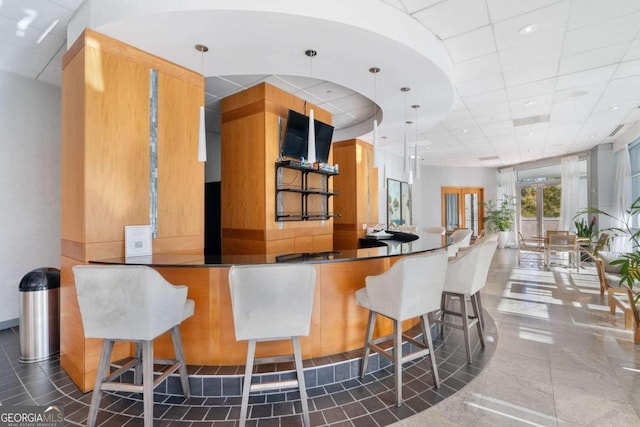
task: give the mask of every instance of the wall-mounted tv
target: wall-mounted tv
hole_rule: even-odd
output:
[[[292,110],[289,111],[282,148],[282,155],[299,159],[308,157],[308,141],[309,117]],[[330,125],[314,119],[314,124],[316,152],[316,161],[322,163],[327,163],[329,156],[334,127]]]

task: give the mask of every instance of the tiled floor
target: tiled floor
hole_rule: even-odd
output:
[[[374,426],[396,422],[402,426],[511,426],[515,425],[552,426],[640,426],[640,347],[633,344],[631,332],[625,331],[622,313],[610,315],[604,298],[599,295],[596,271],[589,266],[579,272],[562,268],[544,271],[533,265],[515,267],[515,250],[498,250],[483,295],[483,305],[495,322],[495,330],[491,330],[491,320],[485,319],[494,343],[483,353],[476,352],[477,361],[489,363],[473,380],[466,373],[478,373],[479,369],[464,364],[464,348],[450,349],[460,331],[453,331],[449,340],[436,351],[439,359],[449,357],[448,363],[443,363],[449,383],[436,392],[427,389],[416,396],[412,385],[422,389],[432,384],[430,373],[423,370],[429,363],[424,361],[409,369],[405,384],[407,404],[398,411],[391,404],[389,371],[381,371],[386,377],[375,379],[371,376],[362,384],[357,380],[311,389],[314,425]],[[55,362],[21,366],[17,361],[18,344],[15,330],[0,331],[0,401],[6,405],[63,402],[69,424],[83,422],[91,394],[84,395],[78,391]],[[210,425],[215,420],[236,418],[238,399],[201,398],[186,402],[175,396],[157,395],[156,415],[163,417],[159,425]],[[133,398],[110,397],[104,400],[100,418],[104,425],[140,425],[141,404]],[[299,425],[299,417],[290,417],[293,405],[290,400],[255,405],[253,415],[276,415],[273,419],[261,418],[256,425]],[[216,421],[215,426],[238,424],[231,421]],[[496,348],[490,359],[491,348]]]
[[[400,409],[395,406],[393,367],[383,358],[379,363],[377,355],[369,362],[369,370],[374,371],[363,379],[357,378],[359,359],[340,364],[341,369],[346,368],[353,372],[342,377],[350,379],[323,386],[314,386],[316,381],[306,375],[313,372],[304,371],[308,386],[310,417],[313,426],[384,426],[412,416],[448,398],[471,382],[489,362],[495,350],[495,325],[490,317],[486,315],[485,324],[487,343],[486,348],[481,350],[476,333],[472,334],[474,364],[468,366],[461,331],[448,327],[443,337],[434,337],[434,345],[442,383],[439,389],[434,388],[430,360],[423,358],[406,364],[403,373],[403,390],[404,404]],[[0,331],[0,342],[2,366],[0,373],[0,401],[4,405],[63,405],[66,425],[85,425],[91,394],[82,394],[62,370],[57,359],[50,361],[24,365],[17,362],[19,349],[17,328]],[[207,397],[205,392],[201,375],[207,368],[190,366],[192,392],[197,395],[188,399],[165,392],[181,391],[177,378],[166,384],[161,384],[154,396],[154,417],[159,425],[192,426],[231,426],[238,425],[240,397]],[[251,405],[248,426],[293,426],[302,425],[299,395],[297,391],[250,396]],[[105,393],[98,417],[98,426],[142,425],[142,395]],[[240,393],[239,369],[229,371],[232,375],[222,380],[222,388],[229,384],[231,392]]]

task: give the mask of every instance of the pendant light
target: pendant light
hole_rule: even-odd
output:
[[[316,151],[315,136],[314,113],[313,109],[309,109],[309,119],[308,142],[308,147],[307,160],[312,164],[316,162]],[[310,58],[311,66],[310,64],[311,69],[310,76],[313,77],[313,59],[318,53],[314,50],[310,49],[305,51],[305,55]]]
[[[421,105],[415,104],[411,106],[414,110],[415,114],[415,134],[414,157],[414,172],[415,170],[414,176],[416,180],[420,180],[420,163],[418,155],[418,114],[417,112]]]
[[[199,122],[198,145],[198,162],[207,162],[206,141],[205,112],[205,108],[203,104],[199,110]],[[208,47],[201,44],[195,45],[195,49],[201,53],[201,73],[204,74],[203,65],[203,61],[204,53],[208,52]]]
[[[407,126],[410,122],[407,120],[405,123],[404,141],[403,152],[403,174],[409,174],[410,172],[409,158],[408,149],[408,143]],[[406,110],[407,102],[407,93],[411,89],[408,87],[403,87],[400,89],[405,95],[405,120],[407,117],[407,108]]]
[[[379,168],[383,165],[382,160],[380,152],[378,133],[378,126],[377,115],[378,111],[377,98],[377,81],[376,76],[381,70],[377,67],[373,67],[369,69],[369,72],[373,74],[374,78],[374,110],[373,133],[373,163],[374,167]]]

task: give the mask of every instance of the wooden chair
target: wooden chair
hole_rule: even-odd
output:
[[[579,271],[579,255],[576,235],[562,232],[554,233],[548,232],[548,237],[545,252],[545,266],[549,269],[551,255],[554,254],[567,253],[569,257],[569,263]]]
[[[545,257],[545,248],[544,239],[540,238],[535,239],[533,238],[525,239],[521,232],[518,232],[519,240],[518,256],[517,261],[520,266],[523,255],[538,256],[538,254],[544,263]]]
[[[581,261],[583,255],[591,262],[595,262],[595,259],[599,251],[602,251],[608,245],[609,235],[608,233],[601,233],[599,238],[595,245],[591,248],[586,248],[579,245],[579,250],[581,257]]]
[[[628,288],[620,283],[621,278],[620,273],[620,268],[617,266],[613,266],[609,263],[618,258],[618,254],[610,252],[601,252],[595,259],[596,267],[600,284],[600,294],[603,296],[606,290],[607,294],[607,299],[611,314],[615,314],[617,306],[624,313],[625,319],[625,329],[631,329],[632,323],[632,314],[626,302],[627,293],[626,291]],[[619,294],[624,296],[624,298],[615,298],[615,294]]]

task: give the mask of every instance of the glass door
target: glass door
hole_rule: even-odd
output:
[[[483,196],[484,192],[483,188],[477,187],[441,187],[442,216],[442,224],[448,232],[461,228],[468,228],[472,230],[473,236],[477,236],[483,228],[483,213],[482,204],[484,200]]]
[[[560,184],[530,184],[530,185],[520,185],[519,216],[519,229],[525,238],[533,236],[545,236],[547,230],[557,230],[559,225],[561,188]]]

